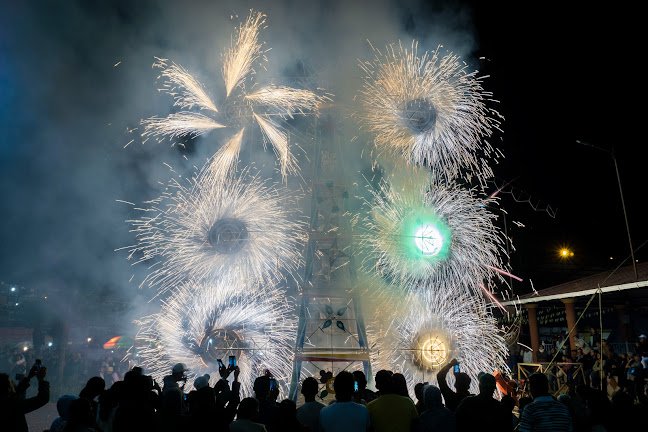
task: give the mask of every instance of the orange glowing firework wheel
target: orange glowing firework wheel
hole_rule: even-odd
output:
[[[421,337],[418,342],[418,346],[414,349],[415,353],[415,363],[424,368],[431,369],[435,369],[441,366],[447,362],[449,357],[449,347],[447,341],[440,335],[428,334],[428,335]]]

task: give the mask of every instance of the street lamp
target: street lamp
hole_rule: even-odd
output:
[[[613,150],[609,150],[601,148],[586,142],[580,140],[576,140],[576,142],[582,145],[594,148],[607,153],[611,156],[614,162],[615,168],[621,200],[625,221],[629,244],[635,279],[638,279],[638,275],[636,265],[636,261],[634,255],[634,249],[632,245],[631,237],[627,215],[621,183],[618,166],[615,154]]]
[[[561,248],[559,252],[559,256],[564,259],[570,258],[574,257],[574,252],[566,248]]]

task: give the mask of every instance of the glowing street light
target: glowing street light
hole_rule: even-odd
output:
[[[574,252],[566,248],[561,248],[559,252],[560,257],[564,259],[573,257],[574,256]]]

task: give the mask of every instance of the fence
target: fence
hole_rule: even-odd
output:
[[[518,378],[521,384],[521,389],[518,395],[519,397],[530,396],[528,386],[528,378],[532,373],[541,372],[549,378],[550,392],[555,396],[566,393],[571,383],[585,380],[582,363],[558,363],[541,362],[537,363],[518,363]]]

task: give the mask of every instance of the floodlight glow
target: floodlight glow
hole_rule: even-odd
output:
[[[443,244],[443,237],[437,228],[434,225],[426,224],[418,227],[414,235],[414,241],[417,248],[421,251],[423,255],[430,256],[436,255],[441,251]]]

